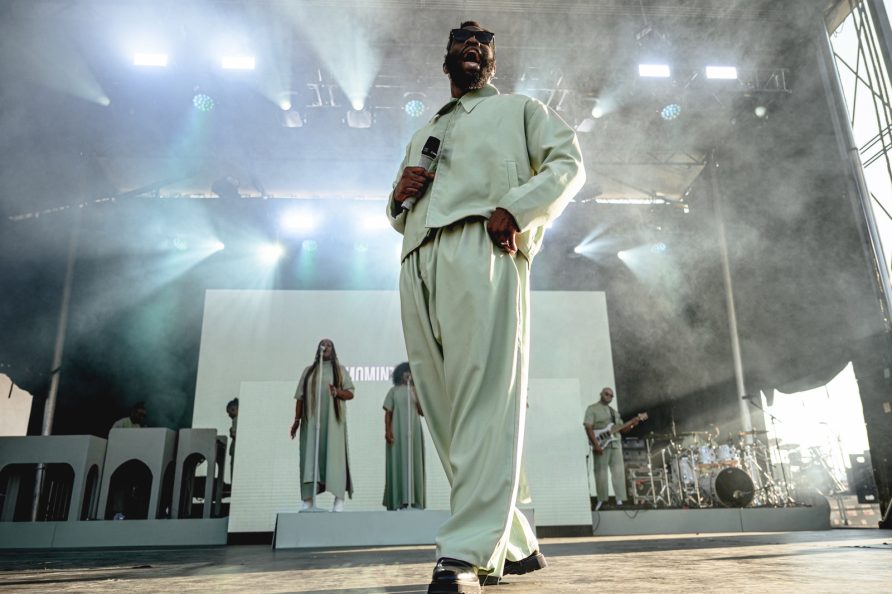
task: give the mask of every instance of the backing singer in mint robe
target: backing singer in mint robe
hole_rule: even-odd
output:
[[[409,505],[409,453],[411,447],[412,483],[412,507],[422,509],[426,506],[425,468],[424,457],[424,441],[421,422],[416,399],[405,383],[390,388],[383,405],[384,410],[392,414],[391,425],[394,437],[393,443],[386,443],[386,473],[383,505],[389,510],[396,510]]]
[[[303,391],[304,381],[312,366],[305,368],[298,383],[295,399],[304,399],[302,418],[300,429],[300,464],[301,498],[305,500],[312,497],[313,489],[313,472],[317,408],[321,409],[320,422],[319,457],[319,483],[325,490],[342,499],[346,493],[353,496],[353,486],[349,468],[348,436],[347,431],[347,408],[344,401],[340,401],[340,420],[334,412],[335,398],[330,394],[329,385],[334,383],[331,361],[322,361],[322,373],[321,390],[318,395],[320,406],[309,404]],[[355,391],[352,379],[346,369],[340,365],[341,389]],[[319,384],[318,378],[313,373],[307,381],[307,391],[311,397],[316,394]]]

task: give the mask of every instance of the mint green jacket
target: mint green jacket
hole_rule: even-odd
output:
[[[501,95],[494,86],[487,86],[448,103],[423,127],[416,132],[408,146],[397,176],[398,181],[404,167],[418,165],[422,148],[430,135],[442,140],[435,166],[435,179],[410,211],[405,211],[394,201],[392,192],[388,202],[387,213],[393,227],[404,236],[401,254],[403,260],[432,234],[431,230],[443,227],[469,217],[490,217],[495,208],[502,207],[513,215],[521,230],[517,243],[519,251],[530,261],[541,247],[546,225],[560,214],[586,181],[581,154],[574,130],[539,100],[520,95]]]

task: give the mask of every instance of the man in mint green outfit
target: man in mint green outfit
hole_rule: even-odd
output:
[[[428,594],[480,592],[479,578],[526,573],[546,566],[532,529],[516,507],[526,406],[529,341],[529,265],[540,247],[546,225],[558,216],[585,181],[581,157],[574,131],[543,104],[526,96],[502,95],[489,83],[495,71],[495,36],[472,21],[451,31],[444,63],[453,98],[411,139],[387,208],[393,227],[403,235],[400,287],[403,326],[413,377],[428,426],[451,487],[451,516],[437,534],[438,560]],[[416,166],[429,136],[441,140],[433,172]]]
[[[615,497],[616,505],[621,506],[627,497],[626,482],[621,441],[618,437],[608,443],[602,443],[596,438],[595,431],[602,430],[612,423],[617,428],[624,425],[618,411],[610,405],[614,396],[612,388],[606,386],[601,392],[599,401],[587,407],[584,417],[584,427],[594,454],[593,464],[598,502],[595,508],[596,512],[608,501],[608,469],[610,475]]]

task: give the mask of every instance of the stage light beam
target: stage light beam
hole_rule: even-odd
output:
[[[256,66],[256,60],[254,56],[242,55],[226,55],[221,58],[221,68],[229,70],[255,70]]]
[[[639,64],[639,76],[646,78],[669,78],[671,75],[671,70],[669,65],[663,64]]]
[[[258,257],[265,263],[275,263],[284,255],[285,251],[282,245],[277,243],[272,244],[264,244],[258,247],[257,252]]]
[[[318,219],[313,213],[301,211],[292,211],[283,215],[280,224],[281,229],[285,231],[294,233],[305,232],[310,232],[316,229],[318,225]]]
[[[707,79],[728,80],[736,80],[738,76],[736,67],[730,66],[706,66],[705,71]]]
[[[133,57],[133,63],[135,66],[146,67],[158,67],[160,68],[167,67],[169,58],[168,54],[162,53],[136,52]]]

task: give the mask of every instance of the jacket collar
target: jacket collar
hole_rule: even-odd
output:
[[[462,96],[458,101],[462,105],[466,112],[470,113],[478,104],[489,97],[499,95],[497,88],[490,84],[486,84],[484,87],[478,90],[470,91]]]
[[[500,94],[497,88],[490,84],[486,84],[483,88],[468,92],[458,99],[453,99],[439,109],[436,115],[441,116],[450,111],[457,103],[461,105],[468,114],[481,102],[489,97]]]

